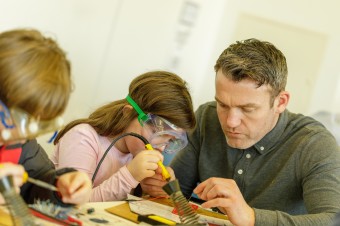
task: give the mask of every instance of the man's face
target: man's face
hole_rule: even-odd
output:
[[[216,90],[215,98],[217,102],[217,112],[220,123],[229,145],[234,148],[245,149],[250,147],[260,140],[269,132],[273,129],[277,122],[279,115],[284,109],[280,103],[280,97],[275,98],[274,105],[270,107],[270,87],[267,85],[263,85],[258,88],[256,83],[250,79],[246,79],[239,82],[235,82],[229,79],[219,70],[217,73],[215,82]]]

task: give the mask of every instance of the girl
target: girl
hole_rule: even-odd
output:
[[[128,98],[118,100],[103,106],[94,111],[88,118],[75,120],[67,125],[58,135],[55,141],[56,147],[51,159],[57,168],[64,167],[73,167],[88,174],[93,180],[93,188],[90,201],[102,201],[123,200],[144,178],[153,176],[159,170],[158,162],[164,159],[159,151],[176,151],[186,146],[186,131],[195,128],[195,120],[191,97],[186,86],[186,82],[176,75],[165,71],[153,71],[138,76],[130,84]],[[132,132],[142,136],[157,150],[146,150],[145,145],[142,140],[134,136],[126,136],[118,139],[114,146],[109,147],[113,140],[124,134]]]

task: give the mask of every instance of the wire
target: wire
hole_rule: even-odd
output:
[[[98,164],[94,173],[92,177],[92,183],[94,183],[94,180],[97,174],[99,169],[107,154],[112,147],[117,141],[126,136],[133,136],[138,138],[143,141],[143,142],[145,145],[149,144],[148,140],[142,136],[138,134],[131,132],[129,133],[125,133],[119,136],[114,139],[106,150],[104,154]]]

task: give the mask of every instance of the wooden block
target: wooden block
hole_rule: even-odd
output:
[[[135,223],[141,223],[136,219],[138,219],[138,215],[132,212],[131,211],[128,203],[124,203],[116,206],[105,209],[105,211],[109,212],[110,213],[114,214],[118,216],[131,221]]]

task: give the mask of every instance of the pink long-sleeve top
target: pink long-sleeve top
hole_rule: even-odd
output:
[[[57,168],[72,167],[80,171],[87,173],[90,179],[91,179],[101,158],[111,142],[108,138],[98,135],[94,128],[87,124],[79,124],[68,131],[59,141],[51,157],[51,159]],[[133,157],[130,153],[126,154],[121,152],[113,146],[106,156],[99,169],[93,184],[92,194],[89,201],[92,202],[107,201],[122,200],[126,198],[128,193],[129,193],[140,183],[136,181],[128,170],[126,164],[131,161]]]

